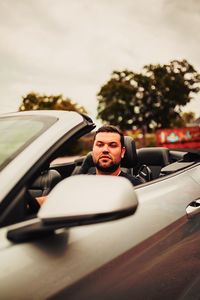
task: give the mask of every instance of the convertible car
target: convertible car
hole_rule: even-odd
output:
[[[28,111],[0,115],[0,247],[0,299],[7,299],[153,299],[200,299],[200,150],[185,151],[162,148],[144,148],[136,149],[135,144],[131,137],[125,137],[126,154],[122,160],[123,171],[142,177],[143,183],[134,188],[126,178],[111,176],[90,176],[91,169],[94,168],[90,151],[87,155],[65,162],[57,159],[66,156],[67,149],[78,142],[80,138],[93,130],[96,126],[89,117],[75,112],[53,111]],[[44,204],[40,206],[37,199],[46,196]]]

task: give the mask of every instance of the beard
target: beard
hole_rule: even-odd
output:
[[[119,167],[121,165],[118,163],[113,163],[108,166],[104,166],[97,161],[97,162],[94,163],[96,168],[100,171],[104,173],[109,173],[107,174],[115,172]]]

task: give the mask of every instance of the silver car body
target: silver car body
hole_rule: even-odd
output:
[[[0,299],[7,299],[134,299],[185,299],[190,299],[191,294],[195,300],[200,293],[200,263],[197,259],[187,273],[189,274],[194,270],[195,276],[190,276],[191,281],[184,279],[186,275],[182,273],[182,285],[176,283],[181,282],[181,278],[176,276],[173,267],[174,261],[168,258],[176,252],[177,267],[186,263],[184,259],[177,256],[185,247],[185,236],[191,240],[196,229],[195,238],[199,247],[200,220],[198,207],[193,207],[196,212],[194,217],[190,205],[200,199],[200,164],[196,163],[190,167],[135,188],[135,192],[139,205],[134,214],[123,218],[112,221],[75,227],[57,229],[53,235],[18,243],[9,241],[6,234],[11,230],[24,227],[38,222],[37,218],[2,227],[0,231]],[[15,158],[0,174],[1,189],[0,194],[0,201],[3,202],[5,197],[40,158],[46,154],[51,147],[72,129],[83,124],[83,117],[74,112],[41,112],[30,112],[39,115],[52,115],[57,117],[58,121],[54,124]],[[165,263],[165,257],[168,257],[167,263],[169,268],[160,273],[154,268]],[[187,257],[188,261],[199,252],[197,248],[191,250]],[[69,194],[65,193],[70,201],[74,201]],[[115,193],[115,186],[113,186],[113,198]],[[83,192],[83,200],[87,195]]]

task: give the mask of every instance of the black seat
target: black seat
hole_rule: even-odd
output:
[[[27,208],[27,215],[31,215],[37,213],[40,207],[40,205],[36,199],[37,198],[42,197],[48,195],[55,185],[62,180],[62,178],[58,171],[51,169],[44,171],[31,183],[29,187],[26,191],[26,200],[28,205]]]
[[[129,173],[133,173],[132,169],[136,167],[138,162],[137,154],[136,149],[135,143],[132,137],[128,136],[125,136],[124,139],[124,143],[126,150],[125,154],[121,161],[121,167],[124,172]],[[94,162],[93,161],[92,154],[93,153],[89,152],[86,157],[85,157],[81,166],[76,168],[75,169],[72,175],[79,174],[91,174],[95,172]]]
[[[30,193],[32,197],[36,198],[37,197],[46,196],[53,188],[57,183],[61,181],[62,178],[58,171],[51,169],[42,172],[31,185],[29,189],[29,193]]]
[[[158,178],[160,174],[160,172],[162,168],[170,163],[169,149],[168,148],[160,147],[150,147],[148,148],[142,148],[137,150],[137,153],[139,166],[146,165],[151,169],[152,173],[152,179]]]

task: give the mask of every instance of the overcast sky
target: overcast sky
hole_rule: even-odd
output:
[[[10,111],[17,110],[22,100],[22,96],[31,91],[49,94],[62,94],[83,105],[91,116],[95,118],[97,104],[96,95],[102,85],[107,82],[113,70],[128,69],[134,71],[140,71],[145,64],[167,63],[171,60],[186,58],[200,73],[200,0],[194,0],[72,0],[0,0],[0,90],[1,94],[0,113]],[[200,96],[190,103],[186,109],[196,112],[198,118],[200,114]]]

